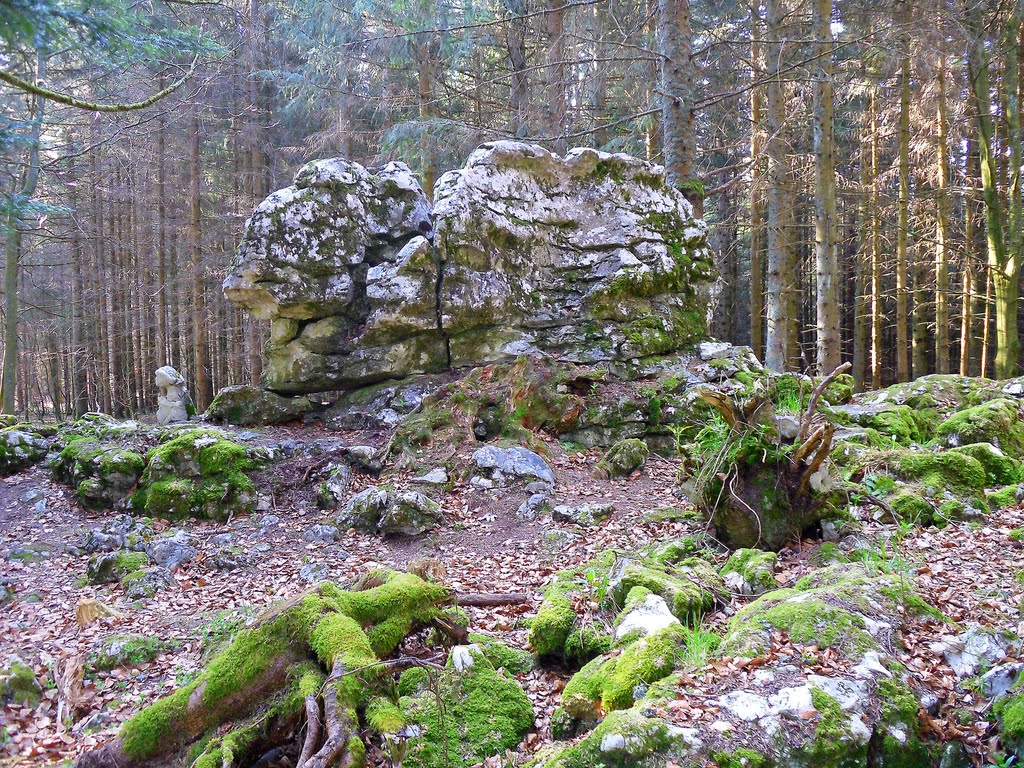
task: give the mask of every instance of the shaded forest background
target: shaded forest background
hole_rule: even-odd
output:
[[[697,147],[689,174],[699,181],[724,284],[713,334],[768,355],[774,366],[813,372],[838,358],[852,360],[859,386],[869,388],[929,373],[1006,374],[1018,365],[1019,264],[1021,247],[1020,4],[988,0],[689,2],[682,0],[250,0],[88,4],[53,3],[47,24],[16,24],[28,3],[0,0],[1,70],[96,105],[142,101],[188,75],[183,85],[145,109],[105,111],[38,97],[22,88],[0,83],[0,203],[7,233],[19,227],[17,410],[34,416],[100,410],[120,415],[148,410],[156,403],[151,371],[168,363],[187,373],[200,408],[219,387],[259,379],[266,326],[242,316],[221,294],[220,285],[250,210],[309,159],[340,155],[370,166],[400,158],[420,173],[425,189],[484,140],[519,137],[559,152],[585,145],[664,162],[665,45],[685,61],[687,112],[686,139]],[[839,334],[834,352],[822,354],[823,285],[831,281]],[[831,222],[830,253],[816,253],[823,210]],[[836,165],[832,193],[820,174],[826,150]],[[657,28],[672,19],[671,36]],[[25,194],[34,167],[38,182]]]

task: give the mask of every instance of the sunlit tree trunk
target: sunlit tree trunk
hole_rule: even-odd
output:
[[[936,207],[935,284],[935,371],[940,374],[950,373],[950,315],[948,302],[949,284],[949,261],[948,250],[950,238],[949,231],[950,207],[949,190],[948,121],[946,97],[946,57],[941,54],[938,65],[937,102],[937,149],[938,183]]]
[[[766,57],[771,75],[766,87],[767,95],[767,278],[766,282],[767,328],[765,363],[770,369],[778,371],[789,370],[796,341],[793,336],[794,322],[792,297],[796,291],[796,278],[790,232],[792,212],[787,188],[790,173],[783,133],[785,125],[785,94],[781,71],[783,47],[781,26],[784,13],[780,0],[768,0]]]
[[[839,310],[837,298],[838,276],[838,264],[835,239],[837,227],[834,149],[832,34],[832,0],[814,0],[812,25],[815,42],[816,68],[814,84],[814,127],[815,183],[814,187],[817,338],[817,366],[819,373],[828,374],[841,363],[841,348]]]
[[[764,148],[763,115],[763,90],[759,87],[752,87],[750,96],[751,118],[751,156],[752,160],[750,201],[751,233],[750,258],[751,280],[750,296],[751,332],[751,346],[756,356],[761,360],[764,353],[764,245],[765,205],[762,172],[763,163],[761,157]],[[751,4],[751,79],[755,82],[762,74],[761,36],[763,31],[760,13],[760,0],[754,0]]]
[[[909,153],[910,149],[910,129],[909,125],[910,103],[910,64],[907,36],[904,33],[902,57],[900,64],[899,138],[898,163],[899,189],[897,224],[896,265],[896,372],[898,381],[907,381],[911,378],[910,357],[909,310],[909,295],[910,291],[908,265],[910,186]]]

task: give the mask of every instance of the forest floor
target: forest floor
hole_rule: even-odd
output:
[[[277,465],[257,481],[272,500],[268,511],[222,523],[191,521],[184,524],[200,553],[174,573],[177,585],[145,601],[128,601],[118,585],[90,586],[83,581],[88,557],[68,551],[81,546],[86,532],[107,516],[85,512],[42,466],[0,481],[0,551],[35,543],[48,545],[51,553],[34,563],[0,559],[0,581],[13,589],[15,599],[0,607],[0,660],[15,654],[35,669],[38,679],[54,681],[72,658],[87,658],[101,640],[112,635],[144,635],[167,641],[167,649],[150,662],[87,675],[76,726],[65,730],[57,716],[58,690],[51,684],[37,708],[10,706],[0,711],[0,726],[10,739],[0,752],[2,766],[57,764],[109,739],[130,714],[191,678],[203,662],[205,649],[270,606],[309,587],[299,573],[312,563],[326,565],[326,578],[344,583],[375,563],[402,569],[413,557],[430,557],[444,565],[446,583],[457,592],[528,592],[533,604],[469,611],[474,631],[492,635],[514,646],[526,646],[520,618],[537,608],[543,588],[555,572],[582,564],[603,549],[633,550],[652,541],[678,538],[704,529],[693,520],[660,520],[659,510],[687,506],[674,493],[678,468],[674,460],[652,457],[642,471],[625,480],[597,480],[590,476],[597,452],[566,453],[557,443],[550,443],[550,462],[558,481],[556,503],[608,502],[616,506],[612,518],[598,528],[582,530],[543,519],[524,523],[513,514],[528,494],[510,490],[483,492],[461,483],[441,499],[447,522],[435,531],[412,539],[387,539],[343,530],[339,541],[307,542],[302,534],[316,524],[333,524],[333,514],[317,509],[315,471],[324,459],[305,456]],[[866,518],[850,547],[869,548],[915,583],[922,596],[955,622],[1004,628],[1024,636],[1021,608],[1024,590],[1019,573],[1024,564],[1024,545],[1010,538],[1010,531],[1024,525],[1024,509],[1015,507],[995,512],[980,523],[955,523],[944,529],[883,526]],[[954,624],[931,620],[916,623],[898,656],[913,672],[917,685],[940,699],[934,715],[922,715],[922,728],[967,741],[978,764],[985,764],[991,727],[984,702],[954,692],[956,678],[932,644],[960,630]],[[550,739],[548,722],[569,672],[541,668],[519,677],[537,711],[536,728],[519,747],[525,757]],[[726,660],[708,665],[693,694],[673,709],[673,718],[692,727],[709,727],[716,717],[699,687],[744,670]],[[781,552],[777,573],[780,586],[789,586],[821,563],[820,542],[807,540]],[[214,571],[204,564],[211,536],[228,532],[249,557],[248,565],[233,571]],[[272,438],[323,443],[327,450],[384,439],[382,435],[329,433],[311,429],[274,429]],[[76,605],[92,597],[118,612],[82,628],[76,621]],[[829,655],[779,642],[771,651],[812,665],[829,665]],[[738,595],[705,619],[711,627],[720,627],[746,600]],[[559,528],[572,534],[553,542],[544,535]],[[357,475],[354,490],[374,483],[373,477]],[[281,518],[275,525],[261,526],[265,513]],[[389,481],[401,488],[413,479],[407,475]]]

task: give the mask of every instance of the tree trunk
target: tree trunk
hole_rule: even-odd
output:
[[[0,387],[3,413],[14,415],[16,406],[18,363],[19,279],[22,239],[25,226],[18,203],[13,203],[7,217],[6,226],[4,265],[4,306],[5,310],[4,349]],[[33,113],[28,138],[28,162],[21,177],[19,193],[22,201],[28,201],[35,194],[41,169],[40,156],[40,145],[44,116],[45,99],[34,97],[32,104]],[[36,82],[46,82],[46,54],[39,47],[36,52]]]
[[[817,369],[822,375],[835,369],[841,361],[841,344],[837,287],[839,280],[835,238],[837,226],[836,203],[836,186],[833,149],[834,122],[833,117],[832,0],[814,0],[812,25],[817,57],[814,87],[815,223],[816,299],[817,323]]]
[[[881,389],[883,381],[883,325],[881,227],[878,182],[880,158],[877,101],[877,87],[872,85],[869,103],[870,127],[869,135],[871,164],[870,175],[870,200],[869,223],[871,235],[870,277],[871,285],[871,383],[873,389]]]
[[[760,359],[764,359],[764,286],[763,282],[764,262],[764,228],[765,218],[761,155],[764,147],[763,118],[763,93],[761,87],[752,87],[750,96],[751,116],[751,186],[750,217],[751,223],[750,268],[751,272],[750,303],[750,343],[754,353]],[[751,80],[755,82],[763,75],[760,35],[764,33],[760,15],[760,0],[755,0],[751,4]]]
[[[908,249],[910,180],[909,163],[910,135],[909,119],[910,107],[910,63],[907,38],[904,34],[900,76],[899,147],[898,174],[899,178],[899,189],[896,256],[896,371],[898,381],[907,381],[911,378],[909,320],[909,295],[910,291],[907,253]]]
[[[784,13],[779,0],[767,0],[767,34],[766,57],[773,74],[767,85],[767,279],[766,283],[767,331],[765,363],[768,368],[777,371],[790,370],[791,355],[796,342],[793,333],[792,297],[796,292],[796,279],[789,231],[792,213],[786,188],[789,182],[789,164],[782,132],[785,125],[785,95],[781,72],[783,49],[781,24]]]
[[[194,109],[189,134],[190,201],[189,232],[190,266],[192,273],[192,324],[193,356],[195,367],[194,379],[196,383],[196,404],[199,411],[204,411],[212,401],[213,395],[209,363],[203,273],[202,250],[201,197],[202,190],[200,156],[200,122],[198,113]]]
[[[978,10],[974,8],[968,16],[974,37],[969,57],[969,75],[977,109],[978,140],[983,199],[985,203],[988,265],[988,270],[995,298],[996,322],[996,349],[995,378],[1008,378],[1014,374],[1019,349],[1019,339],[1017,331],[1017,298],[1019,271],[1019,254],[1008,255],[1004,237],[1001,200],[997,183],[998,174],[996,149],[993,140],[994,127],[991,112],[988,53],[982,35],[982,25]],[[1016,32],[1006,52],[1012,56],[1016,68],[1016,51],[1019,39]],[[1019,129],[1018,138],[1010,143],[1019,150]],[[982,358],[987,358],[987,345]],[[1019,128],[1019,113],[1015,123]],[[1019,151],[1014,157],[1019,162]]]
[[[546,43],[548,88],[547,128],[550,136],[556,137],[552,143],[556,151],[561,155],[567,148],[564,137],[566,112],[566,86],[563,26],[564,22],[564,0],[548,0],[548,11],[546,15],[547,29],[547,39]]]
[[[506,29],[506,40],[511,76],[510,98],[511,114],[511,132],[515,137],[524,138],[529,135],[529,105],[527,69],[526,34],[526,22],[522,17],[526,12],[526,0],[501,0],[510,17]]]
[[[664,162],[669,183],[681,191],[694,207],[695,215],[702,216],[703,191],[695,175],[695,130],[693,106],[696,75],[692,59],[692,32],[690,24],[690,0],[658,0],[657,33],[661,70],[660,74]]]
[[[948,117],[946,98],[946,61],[944,55],[940,55],[938,66],[937,101],[937,150],[938,182],[936,210],[935,281],[935,372],[946,375],[950,370],[950,316],[948,300],[949,286],[948,255],[950,207],[949,190]]]

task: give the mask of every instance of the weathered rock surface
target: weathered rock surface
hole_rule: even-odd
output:
[[[313,407],[307,397],[287,398],[251,385],[235,385],[220,390],[205,414],[207,420],[245,426],[254,426],[279,424],[301,419]]]
[[[155,371],[155,383],[159,390],[156,420],[159,425],[165,425],[173,423],[186,421],[195,414],[195,409],[188,391],[184,377],[177,370],[170,366],[163,366]]]
[[[4,476],[21,470],[39,461],[45,456],[49,444],[47,440],[34,432],[16,427],[0,430],[0,476]]]
[[[502,140],[480,146],[462,169],[445,174],[436,185],[433,209],[409,169],[397,162],[373,171],[340,159],[312,162],[299,171],[292,186],[271,194],[255,211],[224,287],[225,295],[258,317],[273,320],[264,385],[278,393],[301,393],[345,388],[458,366],[485,364],[540,350],[577,362],[631,360],[691,347],[705,335],[714,286],[712,258],[705,241],[706,229],[681,194],[666,184],[663,168],[630,157],[577,148],[562,158],[534,145]]]

